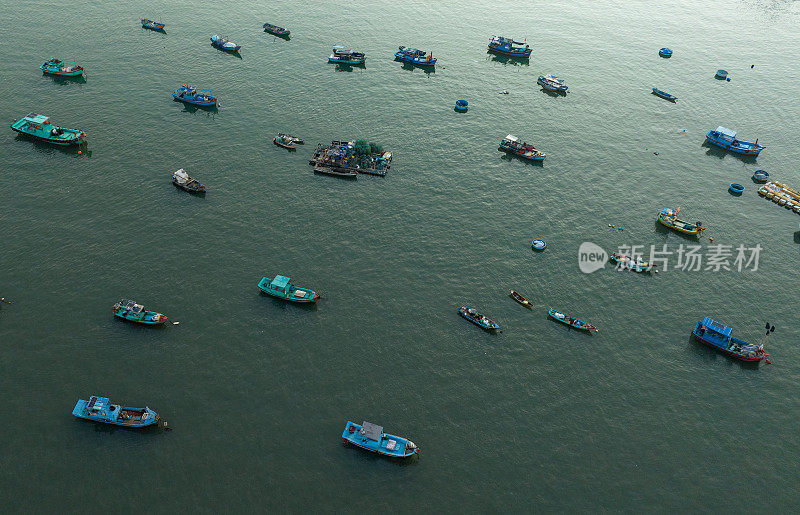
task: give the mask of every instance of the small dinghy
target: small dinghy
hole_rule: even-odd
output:
[[[274,138],[273,141],[275,144],[284,148],[292,150],[297,148],[297,144],[295,143],[294,139],[289,136],[280,134]]]
[[[168,320],[167,316],[160,313],[145,310],[144,306],[137,304],[134,300],[122,299],[112,307],[112,311],[115,316],[132,322],[140,323],[150,325],[156,325],[163,324]]]
[[[205,107],[218,107],[218,100],[210,90],[201,90],[187,84],[183,84],[172,94],[175,100],[194,105]]]
[[[89,400],[78,399],[72,413],[76,417],[97,422],[134,428],[141,428],[151,426],[158,423],[159,415],[148,407],[138,408],[111,404],[108,397],[90,396]]]
[[[268,23],[263,23],[263,27],[265,31],[274,35],[282,37],[287,37],[290,35],[290,31],[284,28]]]
[[[210,39],[213,46],[214,46],[224,51],[232,53],[237,53],[241,49],[241,45],[238,45],[230,41],[225,37],[217,35],[213,35]]]
[[[549,310],[549,316],[558,321],[569,326],[579,330],[588,331],[593,330],[597,332],[598,330],[596,327],[581,320],[567,315],[551,308]]]
[[[45,74],[67,77],[77,77],[83,75],[84,71],[83,67],[79,66],[74,62],[69,65],[56,58],[51,58],[43,63],[40,67]]]
[[[674,102],[677,100],[677,97],[667,93],[654,87],[652,89],[653,94],[654,94],[669,101]]]
[[[758,183],[766,183],[769,179],[769,173],[764,170],[757,170],[752,176],[754,181]]]
[[[516,301],[524,306],[528,308],[533,308],[533,304],[515,290],[511,289],[510,292],[510,296]]]
[[[172,174],[172,183],[176,186],[191,193],[203,194],[206,193],[206,189],[204,185],[189,176],[187,172],[183,169],[180,169]]]
[[[290,141],[295,144],[304,144],[304,140],[300,138],[294,137],[288,134],[280,133],[277,134],[278,138],[282,138]]]
[[[396,458],[405,458],[421,453],[420,448],[413,442],[405,438],[384,433],[382,427],[365,421],[361,425],[348,421],[342,434],[342,438],[347,442],[360,448],[386,456]]]
[[[542,239],[537,238],[537,239],[532,240],[532,244],[531,245],[532,249],[537,251],[541,251],[545,249],[547,245],[545,241]]]
[[[270,295],[286,300],[301,303],[312,303],[317,301],[321,296],[314,291],[306,288],[298,287],[291,284],[291,278],[277,274],[274,278],[264,277],[259,281],[258,286],[259,290]]]
[[[359,176],[356,171],[352,169],[336,167],[332,167],[320,166],[318,165],[314,167],[314,173],[328,175],[342,178],[351,179],[355,179]]]
[[[500,325],[492,321],[485,316],[473,309],[465,305],[461,305],[458,309],[459,314],[466,319],[484,329],[492,331],[500,329]]]
[[[680,211],[680,206],[676,209],[665,208],[658,214],[658,221],[662,224],[676,231],[692,235],[698,235],[706,229],[699,221],[694,224],[681,220],[677,219],[677,216]]]
[[[143,28],[156,31],[161,31],[165,28],[165,24],[146,19],[141,19],[141,24]]]
[[[565,93],[567,92],[568,88],[563,80],[553,75],[548,74],[540,76],[537,80],[537,83],[541,85],[545,90],[550,91]]]
[[[610,257],[610,261],[615,262],[620,270],[631,270],[638,273],[649,272],[656,266],[648,262],[644,261],[639,258],[632,258],[629,256],[615,253],[611,253]]]

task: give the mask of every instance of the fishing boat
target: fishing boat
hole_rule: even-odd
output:
[[[432,52],[429,56],[426,52],[420,50],[403,46],[399,46],[399,51],[395,53],[395,59],[418,66],[425,67],[430,67],[435,66],[437,59],[433,57]]]
[[[176,186],[191,193],[205,194],[206,190],[205,186],[196,180],[190,177],[184,169],[180,169],[172,174],[172,183]]]
[[[280,133],[277,134],[278,138],[282,138],[290,141],[295,144],[304,144],[304,140],[300,138],[294,137],[288,134]]]
[[[353,169],[341,167],[316,165],[313,170],[315,173],[349,179],[357,179],[358,175],[357,171]]]
[[[594,330],[595,332],[599,331],[596,327],[581,320],[567,315],[550,307],[549,312],[549,316],[558,321],[569,326],[579,330],[588,331]]]
[[[280,134],[274,138],[273,141],[276,145],[292,150],[297,148],[297,144],[295,143],[294,139],[286,135]]]
[[[544,75],[540,75],[536,82],[541,85],[545,90],[563,93],[567,92],[568,88],[566,85],[564,80],[549,74]]]
[[[72,414],[76,417],[97,422],[134,428],[141,428],[151,426],[158,423],[159,415],[148,407],[140,408],[111,404],[109,398],[92,395],[88,400],[79,399],[74,408]]]
[[[47,116],[30,113],[12,124],[11,129],[26,136],[42,141],[62,146],[72,146],[79,145],[85,142],[85,132],[78,130],[59,127],[52,124]]]
[[[466,319],[482,328],[490,331],[499,330],[500,328],[499,324],[492,321],[485,316],[473,309],[465,305],[461,305],[458,309],[459,314]]]
[[[44,62],[40,67],[45,74],[67,77],[77,77],[83,75],[84,71],[83,67],[79,66],[74,62],[69,65],[56,58],[51,58]]]
[[[175,100],[190,104],[207,107],[218,107],[218,100],[211,91],[198,89],[195,87],[187,84],[183,84],[172,94]]]
[[[366,57],[364,53],[348,49],[342,45],[333,45],[333,52],[329,57],[329,62],[353,65],[361,65],[365,64]]]
[[[160,31],[164,29],[165,24],[157,22],[147,19],[141,19],[141,24],[143,28],[152,30],[156,31]]]
[[[160,313],[145,310],[144,306],[137,304],[134,300],[123,299],[112,306],[112,311],[115,316],[133,322],[151,325],[156,325],[163,324],[168,320],[167,316]]]
[[[494,53],[506,56],[524,58],[529,58],[531,54],[532,50],[526,42],[517,42],[510,38],[497,36],[493,36],[488,46],[488,51]]]
[[[383,427],[365,421],[361,425],[348,421],[342,434],[342,438],[347,442],[360,448],[386,456],[396,458],[405,458],[421,453],[420,448],[410,440],[398,436],[387,434],[383,432]]]
[[[652,89],[653,94],[654,94],[669,101],[674,102],[677,100],[677,97],[667,93],[661,90],[654,87]]]
[[[715,130],[710,130],[706,136],[706,140],[710,143],[716,145],[732,152],[740,154],[758,156],[761,150],[766,147],[758,145],[758,140],[751,142],[741,141],[736,138],[737,133],[736,131],[720,126]]]
[[[747,362],[759,362],[770,355],[763,350],[763,344],[759,346],[736,338],[732,337],[732,328],[717,322],[709,317],[704,317],[704,320],[698,321],[691,335],[696,339],[712,347],[721,352],[740,360]]]
[[[226,37],[218,35],[214,35],[210,38],[213,46],[225,51],[233,53],[237,53],[241,49],[241,45],[238,45],[228,40]]]
[[[291,282],[291,278],[277,274],[274,278],[263,277],[258,284],[258,288],[263,292],[282,299],[300,303],[310,303],[315,302],[320,298],[319,294],[312,290],[294,286]]]
[[[537,150],[534,146],[519,140],[520,139],[510,134],[509,133],[501,142],[499,146],[499,150],[533,161],[543,161],[547,155]]]
[[[676,209],[664,208],[658,215],[658,221],[665,226],[682,233],[693,235],[700,235],[700,233],[706,229],[699,221],[693,224],[676,218],[680,210],[680,206]]]
[[[510,296],[516,301],[524,306],[528,308],[532,308],[533,304],[519,293],[512,289],[510,291]]]
[[[263,27],[265,31],[274,35],[279,36],[285,37],[290,35],[290,31],[284,28],[268,23],[263,23]]]
[[[613,251],[610,256],[611,261],[617,264],[618,269],[622,269],[631,270],[638,273],[649,272],[656,266],[637,257],[635,258],[622,254],[618,254]]]

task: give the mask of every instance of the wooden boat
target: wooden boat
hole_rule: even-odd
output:
[[[292,143],[297,144],[304,144],[304,140],[300,138],[294,137],[288,134],[280,133],[278,133],[278,137],[286,139],[291,141]]]
[[[133,428],[144,428],[158,423],[159,415],[148,407],[138,408],[111,404],[108,397],[90,396],[89,400],[78,399],[72,413],[76,417],[97,422]]]
[[[421,453],[421,449],[413,442],[405,438],[389,434],[383,433],[383,427],[365,421],[361,425],[348,421],[342,434],[342,438],[347,442],[360,448],[386,456],[396,458],[406,458]]]
[[[314,173],[323,174],[342,178],[351,179],[357,179],[358,173],[353,169],[337,167],[320,166],[318,165],[314,167]]]
[[[736,338],[732,337],[732,328],[719,323],[709,317],[706,317],[702,320],[697,322],[696,326],[692,332],[692,336],[696,339],[714,348],[719,351],[737,359],[748,362],[759,362],[770,355],[763,350],[763,344],[759,346]]]
[[[264,23],[263,26],[264,30],[267,32],[277,36],[286,37],[290,35],[290,31],[281,27],[268,23]]]
[[[417,49],[400,46],[399,51],[395,53],[395,59],[418,66],[425,67],[431,67],[435,66],[437,59],[423,51]]]
[[[650,263],[637,258],[632,258],[628,256],[615,253],[611,253],[610,258],[612,262],[616,263],[619,269],[631,270],[638,273],[649,272],[656,266]]]
[[[765,147],[758,144],[758,140],[755,142],[747,142],[736,139],[737,132],[736,131],[720,126],[715,130],[710,130],[706,136],[706,140],[710,143],[735,153],[739,154],[757,156]]]
[[[465,305],[461,305],[458,309],[459,314],[466,319],[484,329],[492,331],[500,329],[500,326],[475,310]]]
[[[545,90],[563,93],[567,93],[568,87],[566,85],[564,80],[549,74],[544,75],[540,75],[536,82],[541,85]]]
[[[537,150],[534,146],[519,140],[520,139],[510,134],[509,134],[500,142],[499,150],[504,151],[522,158],[534,161],[543,161],[547,155]]]
[[[59,127],[52,124],[47,116],[30,113],[11,124],[11,129],[26,136],[42,141],[62,146],[74,146],[79,145],[85,142],[85,132],[78,130]]]
[[[202,90],[184,83],[173,94],[173,98],[178,101],[199,106],[208,107],[218,107],[218,100],[210,90]]]
[[[364,53],[348,49],[342,45],[333,45],[333,52],[329,57],[329,62],[353,65],[364,65],[365,63],[366,57]]]
[[[706,229],[699,221],[694,224],[677,219],[677,216],[680,210],[680,206],[676,209],[665,208],[658,215],[658,221],[662,224],[670,228],[682,233],[694,235],[698,235]]]
[[[315,302],[320,298],[319,294],[312,290],[294,286],[291,282],[291,278],[277,274],[274,278],[263,277],[258,284],[258,288],[263,292],[282,299],[299,303],[311,303]]]
[[[669,101],[674,102],[677,100],[677,97],[667,93],[654,87],[652,89],[653,94],[654,94]]]
[[[167,316],[160,313],[145,310],[144,306],[137,304],[134,300],[122,299],[112,307],[112,311],[115,316],[128,321],[150,325],[156,325],[163,324],[168,320]]]
[[[283,147],[287,149],[293,150],[297,148],[297,145],[290,139],[279,135],[272,140],[277,145]]]
[[[588,331],[594,330],[595,332],[599,331],[596,327],[581,320],[567,315],[551,308],[549,310],[549,316],[558,321],[564,324],[579,330]]]
[[[156,31],[161,31],[165,28],[165,24],[146,19],[141,19],[141,24],[143,28]]]
[[[190,177],[184,169],[180,169],[172,174],[172,183],[176,186],[191,193],[205,194],[206,190],[205,186],[196,180]]]
[[[74,63],[68,65],[59,59],[51,58],[43,63],[40,67],[45,74],[67,77],[77,77],[84,74],[84,68]]]
[[[514,290],[512,288],[510,291],[510,296],[516,301],[524,306],[528,308],[533,308],[533,304],[520,294]]]
[[[238,53],[242,46],[228,40],[226,37],[218,35],[214,35],[210,38],[213,46],[217,47],[221,50],[232,53]]]
[[[488,46],[488,52],[489,52],[501,55],[526,59],[530,57],[532,50],[526,42],[517,42],[510,38],[497,36],[493,36]]]

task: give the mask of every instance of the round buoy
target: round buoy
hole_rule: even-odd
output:
[[[741,195],[745,189],[746,188],[742,185],[737,183],[732,183],[729,187],[729,192],[735,195]]]
[[[722,69],[718,69],[715,76],[717,78],[724,79],[727,77],[728,73],[726,70]]]
[[[532,249],[537,251],[541,251],[545,249],[547,244],[544,240],[538,238],[533,240],[531,245]]]
[[[79,154],[77,155],[82,155],[82,151],[79,150],[77,153]]]

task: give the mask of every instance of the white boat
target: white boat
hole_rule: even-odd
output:
[[[567,93],[568,88],[563,80],[555,76],[549,74],[543,75],[538,77],[537,83],[543,86],[545,90],[552,91],[557,91]]]

